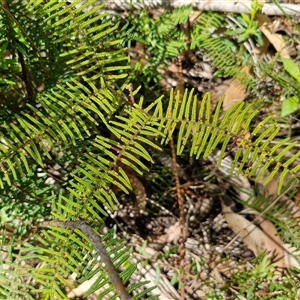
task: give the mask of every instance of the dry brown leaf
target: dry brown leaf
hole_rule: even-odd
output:
[[[225,95],[225,97],[223,103],[223,110],[225,111],[229,109],[232,105],[239,101],[240,101],[244,100],[247,96],[247,86],[237,78],[234,78],[231,83],[226,90]],[[246,66],[242,68],[241,72],[242,73],[246,74],[243,76],[249,76],[250,74],[250,68]]]
[[[179,222],[174,223],[176,224],[170,226],[169,228],[165,229],[165,234],[154,237],[156,238],[148,237],[148,238],[150,242],[161,244],[169,243],[174,242],[172,243],[177,244],[180,237],[181,228]]]
[[[264,189],[267,196],[276,196],[274,197],[278,196],[278,192],[279,178],[276,177],[272,179],[269,183],[264,186]],[[264,181],[262,180],[260,181],[262,181],[261,183]]]
[[[290,199],[286,198],[284,198],[280,201],[283,202],[286,206],[286,210],[290,212],[290,217],[293,217],[298,223],[300,226],[300,212],[299,201],[297,197],[298,194],[295,196],[296,200],[295,202]],[[278,195],[279,178],[277,177],[276,177],[270,181],[264,188],[264,190],[267,196],[270,196],[277,197]]]
[[[275,256],[275,263],[277,267],[282,268],[291,268],[295,267],[300,269],[300,265],[296,257],[300,257],[300,252],[289,244],[283,244],[282,240],[278,235],[276,229],[272,223],[266,220],[257,218],[263,230],[262,230],[242,216],[233,212],[230,207],[226,206],[222,201],[222,210],[225,218],[229,226],[235,233],[241,237],[249,249],[253,251],[256,256],[260,253],[266,252]]]
[[[135,65],[139,62],[141,66],[141,69],[143,69],[146,64],[147,66],[148,61],[146,57],[145,51],[145,47],[142,43],[137,41],[135,47],[130,48],[130,51],[135,54],[135,57],[132,57],[130,61],[132,66],[135,67]]]
[[[274,255],[276,262],[277,267],[281,268],[282,270],[285,266],[285,254],[283,246],[283,242],[281,238],[278,234],[278,232],[275,227],[273,223],[272,223],[268,220],[264,219],[262,216],[258,216],[256,219],[261,228],[266,235],[276,244],[276,248],[274,252],[272,252],[276,255]],[[270,247],[274,246],[270,243]]]
[[[146,208],[146,202],[147,196],[146,191],[144,186],[137,176],[136,176],[132,173],[127,173],[128,177],[130,180],[131,185],[134,193],[136,197],[136,203],[137,211],[139,214],[142,210],[144,212]]]
[[[297,249],[289,244],[284,244],[285,254],[285,264],[286,268],[296,268],[300,269],[299,258],[300,254],[298,249],[298,252]],[[298,257],[298,259],[295,258]]]
[[[274,28],[272,20],[266,15],[262,14],[257,14],[256,17],[259,26],[264,35],[267,37],[270,42],[274,47],[281,57],[286,58],[290,58],[290,56],[286,46],[282,35],[274,32]]]
[[[256,46],[255,50],[254,48],[254,52],[260,55],[267,53],[267,49],[268,50],[271,43],[270,42],[266,36],[264,34],[263,39],[263,44],[258,46]]]
[[[217,104],[225,95],[226,91],[229,86],[231,82],[232,81],[227,79],[222,82],[222,84],[212,89],[210,93],[211,93],[211,100],[214,108]]]
[[[266,233],[244,217],[236,213],[234,213],[230,207],[225,205],[222,200],[222,210],[225,218],[229,226],[233,232],[242,238],[244,242],[251,251],[257,256],[261,253],[267,252],[269,255],[273,255],[277,258],[278,266],[282,268],[284,266],[284,262],[280,256],[282,253],[282,240],[279,245],[272,237],[266,234]],[[266,226],[266,227],[270,228],[270,225]]]

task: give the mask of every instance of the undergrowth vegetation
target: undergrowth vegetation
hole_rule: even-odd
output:
[[[112,15],[94,1],[20,1],[2,1],[0,8],[0,119],[0,185],[1,189],[0,212],[1,230],[0,299],[118,299],[129,299],[162,299],[167,294],[178,299],[217,299],[296,299],[299,295],[299,200],[299,141],[298,128],[300,79],[299,58],[299,23],[288,15],[283,16],[285,27],[271,28],[277,19],[259,14],[262,6],[258,1],[253,1],[251,14],[230,14],[194,11],[192,7],[183,7],[172,11],[150,10],[130,10],[121,15]],[[244,247],[238,254],[233,248],[240,244]],[[161,231],[158,224],[161,219],[165,220]],[[112,261],[115,267],[111,270],[107,261]],[[247,259],[240,253],[250,251]],[[90,223],[72,223],[68,221],[82,221]],[[123,283],[116,283],[115,278],[120,278]],[[142,241],[134,241],[136,234]]]

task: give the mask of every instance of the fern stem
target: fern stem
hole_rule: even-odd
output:
[[[185,276],[184,272],[185,258],[185,251],[186,253],[185,246],[185,227],[184,206],[184,201],[182,196],[182,192],[177,168],[176,155],[174,141],[172,137],[170,140],[171,153],[172,157],[172,167],[176,185],[177,197],[178,204],[179,208],[179,213],[180,233],[179,244],[180,264],[180,268],[181,290],[181,300],[185,299],[184,295],[185,291],[184,286],[185,288]]]
[[[128,300],[132,299],[126,289],[115,268],[112,262],[103,245],[99,236],[87,222],[83,221],[68,221],[62,222],[64,221],[51,220],[53,221],[46,221],[39,224],[39,227],[45,227],[52,226],[64,228],[79,229],[88,237],[100,256],[107,270],[112,283],[120,296],[121,300]]]

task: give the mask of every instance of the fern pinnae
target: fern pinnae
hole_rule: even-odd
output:
[[[143,147],[139,147],[138,144],[139,143],[134,143],[134,145],[129,147],[129,151],[136,154],[138,156],[142,157],[148,161],[152,163],[154,163],[154,162],[148,152]],[[139,137],[138,140],[140,141]]]
[[[249,128],[252,121],[259,113],[261,111],[254,106],[252,107],[254,108],[253,111],[249,111],[249,114],[246,119],[245,124],[245,128]],[[253,135],[253,133],[250,134]]]
[[[181,99],[181,105],[180,110],[178,115],[178,119],[182,121],[179,127],[178,137],[177,148],[176,152],[179,153],[180,151],[181,146],[184,134],[185,134],[186,130],[188,131],[190,127],[190,125],[187,121],[189,120],[189,114],[191,98],[187,98],[187,90],[185,90],[184,94]],[[177,95],[179,93],[180,95],[180,91],[177,91]],[[185,116],[185,120],[183,120],[183,116]],[[192,93],[193,92],[189,93],[192,94]]]
[[[242,102],[237,102],[226,111],[220,123],[220,128],[224,129],[228,132],[231,132],[234,127],[234,124],[236,129],[237,123],[235,123],[239,120],[241,121],[239,117],[242,110],[242,109],[246,109],[247,111],[251,108],[247,104],[244,108],[244,103]],[[234,132],[232,132],[232,133],[236,133]]]
[[[184,138],[183,136],[182,142],[178,140],[177,145],[177,147],[181,147],[177,150],[178,155],[182,153],[187,142],[190,137],[192,132],[198,132],[200,125],[199,127],[196,121],[197,113],[197,102],[198,104],[197,96],[194,96],[190,93],[189,98],[187,105],[187,110],[185,115],[185,119],[187,123],[187,127],[185,131]],[[190,107],[192,106],[191,111],[191,115],[190,112]],[[185,124],[181,124],[182,127]]]
[[[221,129],[217,128],[217,126],[214,126],[214,128],[212,132],[212,136],[215,136],[215,138],[211,147],[211,151],[214,151],[219,143],[220,143],[223,138],[224,140],[224,144],[223,142],[224,148],[222,145],[221,153],[225,153],[227,146],[230,140],[230,136],[226,136],[225,134],[225,140],[224,137],[225,131]],[[213,152],[208,152],[208,156],[209,155]]]
[[[191,119],[190,119],[192,123],[196,124],[197,113],[198,109],[198,99],[196,95],[191,95],[192,106],[191,111]],[[188,116],[186,116],[186,119],[188,119]]]
[[[24,148],[30,155],[35,161],[36,162],[42,167],[44,166],[44,164],[42,158],[38,149],[36,145],[37,144],[33,142],[35,141],[31,141],[31,142],[25,145]]]
[[[76,146],[77,143],[76,143],[74,134],[73,133],[70,129],[70,128],[66,122],[62,120],[59,120],[58,123],[65,131],[67,134],[68,132],[68,135],[73,145]],[[68,121],[67,119],[66,121]]]
[[[70,126],[71,126],[79,138],[79,140],[80,138],[83,142],[84,138],[76,123],[70,118],[69,117],[67,121],[70,120],[69,125]],[[90,133],[86,126],[84,122],[81,118],[76,118],[76,120],[79,124],[81,128],[85,131],[88,136],[90,136]],[[75,142],[76,144],[79,142]],[[81,111],[80,109],[79,111]]]
[[[251,152],[250,148],[246,149],[245,153],[243,153],[244,151],[244,149],[239,147],[236,151],[232,165],[232,166],[229,172],[232,173],[233,173],[236,168],[237,168],[236,174],[241,174],[243,171],[244,166],[247,161],[246,158],[248,158],[249,152]],[[242,154],[244,156],[239,164],[239,159]],[[239,166],[236,165],[240,164],[239,165]]]
[[[219,118],[219,114],[221,110],[222,101],[219,101],[219,102],[216,107],[212,121],[210,122],[211,124],[211,135],[207,146],[203,155],[204,158],[210,156],[215,149],[219,143],[223,138],[224,131],[223,131],[221,127],[219,128],[218,124]],[[209,103],[211,102],[210,98],[210,94],[207,94],[208,99]],[[224,141],[226,145],[226,138]],[[210,106],[209,105],[209,110],[211,110]],[[221,153],[222,153],[222,149],[221,148]]]
[[[112,211],[115,210],[115,204],[119,203],[116,197],[108,187],[104,187],[100,189],[95,189],[94,194],[95,198],[97,199],[110,210]],[[127,189],[131,189],[130,185]]]
[[[211,134],[212,130],[214,129],[212,125],[211,124],[211,113],[212,115],[211,108],[211,102],[210,95],[208,92],[204,97],[202,101],[204,100],[206,105],[204,118],[207,126],[206,127],[206,132],[201,145],[200,148],[204,148],[205,147],[205,151],[204,152],[203,157],[207,157],[207,153],[211,153],[211,148],[210,148],[213,142],[214,138]],[[206,144],[207,144],[208,137],[210,139],[206,148],[205,145]],[[198,154],[200,152],[199,150]]]
[[[133,275],[137,268],[135,264],[130,263],[130,265],[125,268],[120,274],[120,278],[121,277],[123,282],[125,283],[128,282],[132,275]],[[132,251],[133,250],[128,251],[131,253]]]
[[[273,141],[276,136],[280,130],[280,126],[275,125],[271,125],[261,133],[259,137],[254,141],[254,144],[261,147],[261,148],[266,149],[268,148],[271,141]],[[264,142],[261,141],[267,138]]]
[[[118,116],[115,118],[121,119],[119,120],[123,121],[122,123],[117,121],[110,121],[109,123],[113,125],[115,125],[114,128],[115,130],[119,132],[119,136],[123,135],[125,138],[125,136],[130,138],[135,131],[135,129],[130,127],[133,125],[135,125],[136,126],[139,121],[137,117],[133,120],[131,120],[131,124],[129,123],[128,125],[129,120],[125,117]],[[121,128],[118,128],[119,127]]]
[[[177,146],[177,151],[176,149],[177,154],[179,154],[181,150],[182,144],[184,139],[184,135],[187,134],[188,131],[190,131],[190,125],[188,121],[189,119],[189,107],[187,107],[188,103],[190,104],[189,102],[189,98],[187,101],[187,91],[185,90],[184,94],[181,101],[181,105],[178,117],[179,120],[183,119],[183,115],[185,116],[185,119],[183,120],[182,121],[179,127],[178,137]],[[177,91],[177,95],[179,93],[181,92]]]
[[[76,203],[78,202],[73,201],[73,199],[69,199],[72,197],[69,198],[65,197],[62,195],[61,194],[60,199],[61,201],[57,203],[61,203],[63,202],[67,204],[69,208],[70,207],[77,209],[80,209],[82,207],[81,203]],[[80,199],[80,196],[79,197]]]
[[[103,222],[103,220],[100,216],[100,215],[107,216],[109,216],[108,215],[105,210],[104,211],[101,207],[99,211],[95,210],[95,207],[93,205],[97,202],[95,202],[91,199],[90,198],[90,203],[84,203],[86,204],[82,207],[88,212],[89,212],[89,219],[94,221],[97,220],[99,222]]]
[[[275,152],[279,150],[279,148],[283,147],[290,141],[290,137],[288,137],[280,141],[276,144],[270,149],[270,154],[272,157],[275,153]],[[293,146],[297,145],[297,142],[293,142]]]
[[[197,133],[195,134],[197,138],[196,137],[195,150],[197,151],[196,154],[196,159],[199,159],[200,155],[202,154],[204,149],[206,149],[205,146],[207,142],[209,136],[212,129],[208,124],[207,125],[205,120],[204,123],[203,122],[202,127],[199,135],[197,137]]]
[[[295,188],[294,189],[294,191],[292,191],[292,193],[299,188],[299,180],[296,176],[290,174],[287,168],[286,170],[283,170],[279,177],[279,181],[277,193],[279,194],[285,191],[291,187]],[[290,178],[287,178],[288,175],[290,175]],[[266,180],[267,181],[268,177]]]
[[[16,171],[12,162],[10,161],[12,160],[7,160],[7,164],[9,169],[12,174],[12,176],[15,181],[19,179],[18,178]],[[20,155],[23,156],[23,154]],[[9,185],[11,185],[10,183]],[[22,161],[22,158],[21,159]]]
[[[272,171],[269,174],[265,180],[264,180],[263,184],[265,185],[269,183],[278,173],[280,168],[280,165],[278,164],[276,164]],[[278,191],[281,190],[283,183],[284,182],[279,182]]]
[[[164,114],[163,109],[163,105],[162,100],[164,97],[162,96],[159,98],[147,107],[145,108],[145,112],[148,113],[150,112],[153,107],[155,108],[153,113],[149,121],[156,120],[160,123],[157,126],[157,130],[161,133],[162,137],[161,140],[161,144],[163,144],[163,140],[166,138],[164,134],[162,133],[164,132],[163,128],[165,127],[164,122],[165,122],[163,116]]]
[[[297,143],[296,141],[288,145],[283,149],[280,152],[275,158],[276,162],[280,162],[282,158],[286,155],[286,153],[294,147]]]
[[[251,145],[252,144],[248,145],[244,153],[243,158],[241,163],[244,165],[250,160],[251,163],[256,162],[258,160],[261,153],[261,151],[259,147],[253,147],[255,146]]]
[[[104,196],[99,193],[97,193],[97,189],[96,191],[94,191],[92,196],[91,196],[88,204],[87,205],[92,207],[95,212],[99,215],[108,216],[107,212],[99,205],[98,201],[101,201],[101,204],[107,204],[107,202],[105,198],[102,197]],[[84,208],[86,206],[85,204]],[[92,197],[93,196],[95,197]],[[95,198],[97,199],[94,199]],[[98,219],[99,221],[99,218]]]
[[[194,91],[193,89],[189,92],[186,88],[183,95],[182,96],[180,90],[177,90],[176,97],[177,98],[178,96],[178,100],[180,104],[179,113],[177,117],[177,118],[181,120],[184,118],[182,117],[187,115],[189,119],[189,114],[190,106],[188,106],[188,104],[190,105],[191,96],[192,96]]]
[[[63,203],[58,203],[57,206],[61,209],[66,213],[67,213],[71,216],[75,216],[77,215],[76,210],[73,210],[67,206],[62,204]],[[77,194],[76,194],[77,196],[79,195]]]
[[[21,127],[26,127],[31,129],[34,137],[36,136],[41,137],[43,137],[44,142],[46,143],[40,143],[40,147],[42,148],[43,152],[44,155],[49,159],[51,159],[51,156],[45,144],[49,145],[49,148],[53,148],[53,144],[50,138],[52,134],[54,136],[55,136],[54,132],[50,129],[49,128],[49,134],[47,129],[48,137],[45,132],[44,134],[45,128],[45,126],[35,118],[32,116],[28,114],[23,114],[24,117],[33,123],[31,123],[23,119],[18,123],[23,122],[24,125]],[[30,124],[34,124],[34,126],[32,125]]]
[[[192,142],[191,152],[196,155],[197,160],[198,159],[202,152],[204,144],[202,139],[205,134],[207,133],[206,128],[207,130],[206,125],[207,119],[205,119],[206,111],[207,106],[206,105],[207,97],[204,97],[201,102],[200,104],[200,108],[198,113],[197,120],[199,124],[199,126],[200,132],[195,132],[194,135],[193,144]]]
[[[99,280],[96,280],[95,282],[90,288],[87,292],[85,292],[83,296],[86,298],[86,297],[90,296],[96,287],[97,286],[100,288],[98,289],[104,290],[97,296],[97,300],[100,299],[108,299],[108,295],[110,300],[117,300],[118,298],[118,296],[117,295],[111,296],[109,296],[109,292],[110,293],[114,291],[113,287],[103,288],[104,287],[110,282],[106,280],[103,280],[100,285]]]
[[[91,183],[90,183],[85,179],[80,177],[73,174],[72,177],[74,178],[74,182],[73,179],[70,183],[71,186],[78,191],[79,198],[77,199],[82,199],[86,198],[82,195],[84,195],[91,192]],[[70,189],[68,190],[72,193]]]
[[[143,142],[143,143],[148,145],[153,148],[159,150],[160,152],[162,148],[160,147],[150,140],[146,138],[140,136],[138,139],[139,141]],[[164,139],[167,137],[163,136],[162,139]],[[156,138],[159,135],[155,135]],[[151,163],[152,161],[152,157],[150,161]]]
[[[221,111],[222,106],[224,101],[225,96],[222,96],[224,97],[220,97],[222,98],[218,100],[216,107],[213,113],[212,125],[216,128],[219,122]],[[210,100],[211,98],[211,94],[209,94]]]
[[[127,191],[132,189],[132,187],[129,179],[126,172],[122,169],[124,168],[119,168],[118,171],[119,172],[121,176],[120,175],[119,179],[127,189]],[[110,198],[112,197],[115,201],[116,205],[118,203],[117,199],[114,193],[111,193],[111,197]]]
[[[242,133],[247,133],[249,130],[250,124],[254,117],[257,115],[258,111],[255,111],[255,109],[252,115],[251,110],[254,109],[254,106],[245,104],[247,105],[245,105],[242,106],[242,110],[239,115],[238,117],[242,122],[239,123],[240,125],[239,129],[236,130],[237,134],[245,135]],[[237,126],[236,124],[235,126]],[[246,120],[248,121],[245,121]]]
[[[166,137],[166,139],[161,141],[161,144],[165,143],[169,140],[171,135],[170,132],[171,124],[173,124],[174,120],[172,119],[176,118],[176,117],[178,106],[176,108],[176,102],[178,105],[177,101],[174,101],[174,90],[172,89],[170,93],[170,97],[168,103],[167,112],[166,110],[165,118],[162,117],[161,125],[165,128],[164,132],[163,132]],[[163,126],[164,122],[166,122],[167,123]],[[174,109],[173,107],[174,105]]]
[[[111,20],[99,25],[91,27],[90,25],[93,23],[96,23],[96,21],[103,19],[108,15],[106,14],[99,14],[93,15],[93,14],[98,12],[94,9],[87,12],[81,16],[80,16],[76,18],[76,22],[81,24],[83,28],[87,28],[87,29],[86,33],[89,35],[95,32],[105,32],[104,30],[105,28],[109,28],[109,29],[113,28]],[[88,38],[92,41],[97,40],[101,40],[95,34],[95,39],[93,35],[92,35]],[[92,17],[87,19],[87,20],[82,22],[81,20],[87,17]],[[117,23],[114,27],[118,27]]]
[[[133,155],[129,152],[130,150],[128,151],[124,151],[124,154],[123,152],[121,160],[123,160],[123,156],[124,157],[128,158],[131,162],[135,162],[137,167],[138,165],[141,169],[142,170],[147,170],[148,172],[148,168],[134,155]]]
[[[220,167],[222,162],[223,158],[225,155],[227,148],[228,145],[230,141],[231,137],[230,135],[226,135],[226,132],[225,131],[221,131],[219,134],[225,133],[225,137],[222,143],[222,146],[220,151],[219,158],[217,164],[218,167]],[[232,163],[235,164],[235,161]]]
[[[129,259],[130,255],[127,248],[126,248],[124,243],[120,242],[120,244],[115,246],[113,250],[114,251],[110,251],[109,254],[112,258],[112,261],[116,267],[121,267],[122,264]]]
[[[192,98],[194,98],[193,103],[191,119],[191,123],[192,127],[191,129],[194,136],[198,131],[199,133],[200,127],[201,125],[197,122],[198,104],[198,99],[196,95]],[[187,142],[187,141],[190,137],[191,132],[187,132],[186,135],[186,141],[184,141],[185,145]],[[194,154],[193,153],[193,147],[192,145],[190,152],[190,155]],[[191,144],[193,145],[193,143]],[[183,149],[182,150],[183,152]]]
[[[144,136],[157,137],[162,135],[162,133],[155,127],[157,127],[161,124],[151,118],[147,123],[151,124],[150,126],[146,125],[143,129],[140,130],[140,134]],[[158,147],[157,145],[156,148]],[[153,123],[153,127],[152,125]]]
[[[259,171],[255,179],[258,183],[259,181],[265,174],[272,163],[272,160],[268,161],[267,161]]]
[[[251,159],[253,158],[251,157],[250,157],[252,164],[253,165],[246,170],[247,174],[248,177],[254,176],[257,171],[261,166],[264,162],[267,157],[267,152],[265,151],[259,151],[258,153],[258,157],[255,161]]]
[[[242,133],[244,125],[244,114],[250,110],[250,106],[245,106],[242,102],[241,105],[236,105],[238,106],[233,105],[228,111],[228,112],[231,117],[226,127],[225,128],[232,134],[237,137]]]
[[[104,278],[106,277],[104,276],[98,276],[94,283],[87,289],[83,295],[84,298],[87,298],[98,290],[103,290],[98,296],[97,294],[97,299],[107,299],[109,294],[112,292],[114,292],[114,288],[111,286],[110,286],[106,288],[107,284],[109,284],[109,280]],[[117,298],[117,296],[115,295],[111,297],[109,297],[109,299],[116,300]],[[99,269],[98,272],[99,273],[103,270]]]
[[[122,163],[123,163],[129,167],[137,173],[137,174],[141,175],[144,173],[138,168],[137,167],[137,166],[130,161],[125,158],[122,158]]]
[[[168,141],[172,138],[174,131],[176,128],[181,119],[179,116],[181,115],[181,118],[184,112],[184,108],[183,110],[181,104],[182,100],[181,98],[180,91],[178,90],[173,92],[175,93],[176,91],[175,97],[175,101],[174,108],[172,112],[172,122],[170,128],[167,130],[169,131],[164,133],[167,134],[168,132]]]
[[[118,28],[118,24],[111,26],[110,22],[108,22],[99,26],[101,28],[102,26],[103,29],[99,29],[101,30],[100,31],[95,28],[95,29],[92,28],[86,32],[89,34],[93,32],[91,31],[97,31],[100,33],[88,37],[88,40],[90,40],[94,42],[98,42],[100,40],[104,37],[117,30]],[[126,69],[129,69],[129,66],[125,66]],[[104,29],[103,31],[104,27],[108,27],[105,31]],[[127,57],[126,59],[128,59]],[[101,56],[101,53],[100,54]],[[97,55],[96,56],[97,58]]]
[[[283,162],[283,167],[287,169],[288,169],[288,168],[292,163],[296,162],[296,161],[300,156],[300,151],[299,151],[289,159],[284,163]],[[293,143],[291,143],[292,147],[295,148],[293,147],[299,143],[296,141]],[[290,171],[293,172],[293,169]]]
[[[257,124],[254,130],[252,131],[252,135],[255,136],[261,131],[264,126],[268,126],[266,125],[272,123],[272,121],[273,117],[271,116],[267,116],[266,118]]]

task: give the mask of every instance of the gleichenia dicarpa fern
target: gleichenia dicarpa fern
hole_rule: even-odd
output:
[[[131,190],[130,180],[119,162],[140,174],[148,171],[147,162],[154,163],[148,151],[149,147],[159,150],[169,141],[176,130],[178,156],[187,148],[197,159],[211,155],[216,149],[220,149],[219,164],[233,139],[239,138],[232,168],[258,180],[264,178],[265,184],[280,174],[279,194],[298,180],[299,166],[292,166],[300,152],[288,159],[284,159],[285,154],[295,146],[296,142],[287,144],[287,138],[272,146],[271,142],[279,131],[279,126],[268,117],[252,129],[251,122],[259,112],[259,106],[238,103],[225,113],[221,109],[221,103],[212,111],[209,93],[204,96],[199,107],[197,97],[187,90],[182,98],[171,93],[167,108],[162,96],[146,107],[142,99],[132,106],[126,99],[126,88],[130,82],[130,64],[121,40],[115,38],[114,32],[118,25],[113,23],[102,10],[103,6],[95,6],[89,10],[95,1],[21,1],[2,2],[0,28],[2,74],[1,79],[1,95],[5,95],[1,110],[0,153],[0,185],[2,190],[1,209],[2,239],[1,282],[0,299],[68,299],[66,289],[72,289],[76,283],[84,282],[99,273],[98,278],[84,296],[100,291],[98,300],[109,294],[109,299],[116,299],[116,291],[110,281],[106,270],[98,261],[97,255],[88,239],[81,231],[67,228],[52,228],[48,230],[34,230],[31,226],[46,218],[64,221],[85,220],[93,224],[95,231],[100,228],[109,210],[114,210],[118,200],[111,186],[116,186],[125,193]],[[103,237],[108,252],[117,268],[122,270],[120,276],[126,284],[135,270],[127,248],[117,236],[114,228]],[[134,293],[144,282],[127,288],[135,299],[142,299],[151,288]],[[7,229],[11,226],[16,228],[12,235]],[[52,184],[47,184],[46,177],[52,177]]]

